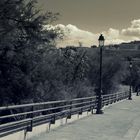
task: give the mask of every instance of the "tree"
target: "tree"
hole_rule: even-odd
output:
[[[120,57],[116,56],[118,55],[111,56],[107,55],[104,50],[103,52],[103,56],[102,73],[102,86],[103,94],[109,94],[116,91],[117,88],[120,83],[121,85],[121,76],[124,71],[123,67],[123,63],[121,61]],[[88,71],[88,78],[87,78],[90,82],[94,88],[97,95],[99,91],[99,76],[100,62],[100,58],[99,49],[96,49],[89,52],[88,57],[89,63],[88,61],[89,66]]]
[[[45,49],[49,47],[58,35],[56,30],[44,30],[44,25],[49,24],[57,19],[58,14],[54,14],[48,11],[45,15],[40,14],[40,11],[35,8],[36,1],[34,0],[27,1],[23,0],[1,0],[0,3],[0,60],[0,104],[8,104],[12,103],[16,104],[21,102],[23,99],[27,99],[32,98],[32,94],[34,90],[34,83],[33,79],[34,75],[32,73],[40,61],[42,61],[42,56],[44,53]]]

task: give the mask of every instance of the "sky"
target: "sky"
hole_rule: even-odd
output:
[[[124,42],[128,42],[134,40],[139,40],[140,38],[140,10],[139,6],[140,4],[140,0],[38,0],[39,4],[39,8],[40,8],[44,11],[46,11],[59,12],[61,16],[60,16],[58,21],[54,23],[56,24],[55,25],[60,27],[64,30],[65,34],[65,36],[64,40],[59,42],[58,45],[63,45],[61,46],[70,45],[78,45],[78,42],[83,42],[81,43],[85,46],[90,46],[94,44],[98,44],[97,40],[100,33],[103,33],[106,39],[106,44],[114,44]]]

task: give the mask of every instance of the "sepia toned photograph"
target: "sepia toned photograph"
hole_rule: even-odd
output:
[[[0,140],[140,140],[140,0],[0,0]]]

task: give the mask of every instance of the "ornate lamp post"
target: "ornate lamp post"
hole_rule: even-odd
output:
[[[132,60],[130,60],[129,63],[130,75],[130,82],[129,95],[128,100],[132,100],[132,69],[133,65],[132,64]]]
[[[97,107],[96,114],[103,114],[103,111],[101,110],[102,108],[102,48],[103,50],[105,40],[103,35],[101,34],[99,37],[98,42],[99,40],[100,54],[100,68],[99,83],[99,89],[97,97]]]

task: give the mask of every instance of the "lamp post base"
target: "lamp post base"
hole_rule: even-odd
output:
[[[128,100],[132,100],[132,97],[129,97]]]
[[[97,109],[96,114],[104,114],[103,110],[98,110]]]

